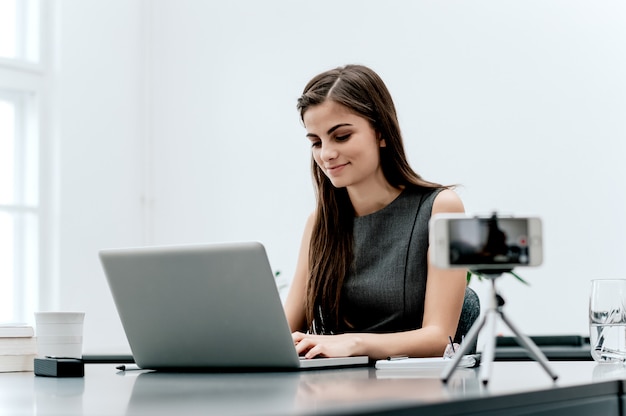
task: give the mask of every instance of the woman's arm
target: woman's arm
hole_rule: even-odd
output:
[[[309,359],[319,355],[331,357],[336,356],[367,355],[374,360],[396,355],[405,355],[417,357],[442,356],[450,336],[454,337],[462,307],[466,284],[465,270],[461,269],[444,270],[433,267],[428,259],[428,274],[425,297],[424,315],[422,328],[416,330],[386,334],[360,333],[352,333],[330,336],[317,336],[298,332],[293,334],[297,350]],[[459,197],[452,190],[443,190],[435,197],[432,214],[447,212],[464,212],[464,207]]]
[[[284,306],[285,311],[290,328],[292,332],[306,330],[306,317],[305,310],[306,288],[309,271],[309,248],[311,235],[315,217],[314,213],[309,216],[306,223],[302,238],[296,269]]]
[[[423,322],[422,328],[433,332],[433,355],[442,355],[450,336],[454,338],[462,308],[466,285],[466,269],[439,269],[430,262],[430,249],[429,247],[428,272]],[[461,213],[465,211],[463,205],[457,194],[451,190],[442,190],[435,199],[432,211],[432,215],[440,213]]]

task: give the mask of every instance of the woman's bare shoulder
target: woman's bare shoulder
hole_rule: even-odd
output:
[[[465,211],[463,203],[461,199],[456,192],[450,189],[444,189],[439,192],[435,199],[433,203],[432,214],[440,213],[462,213]]]

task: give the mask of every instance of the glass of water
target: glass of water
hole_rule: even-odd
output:
[[[594,360],[600,363],[624,363],[626,359],[626,279],[600,279],[592,281],[589,308],[591,354]]]

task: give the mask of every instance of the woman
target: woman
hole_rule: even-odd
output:
[[[442,356],[450,336],[454,336],[461,311],[466,283],[464,270],[439,270],[428,263],[428,222],[432,214],[443,212],[463,212],[463,205],[456,193],[447,187],[426,181],[413,171],[406,159],[394,104],[385,84],[375,72],[365,66],[349,65],[319,74],[308,83],[298,101],[298,109],[312,147],[312,171],[317,193],[317,207],[306,223],[295,274],[284,306],[297,351],[308,358],[367,355],[373,360],[395,355],[422,356]]]

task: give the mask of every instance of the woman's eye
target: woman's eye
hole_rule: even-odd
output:
[[[311,142],[311,146],[312,148],[316,148],[321,146],[321,142],[317,141],[315,142]]]
[[[351,134],[345,134],[347,135],[338,136],[337,135],[335,139],[338,141],[344,141],[349,139],[350,135]]]

